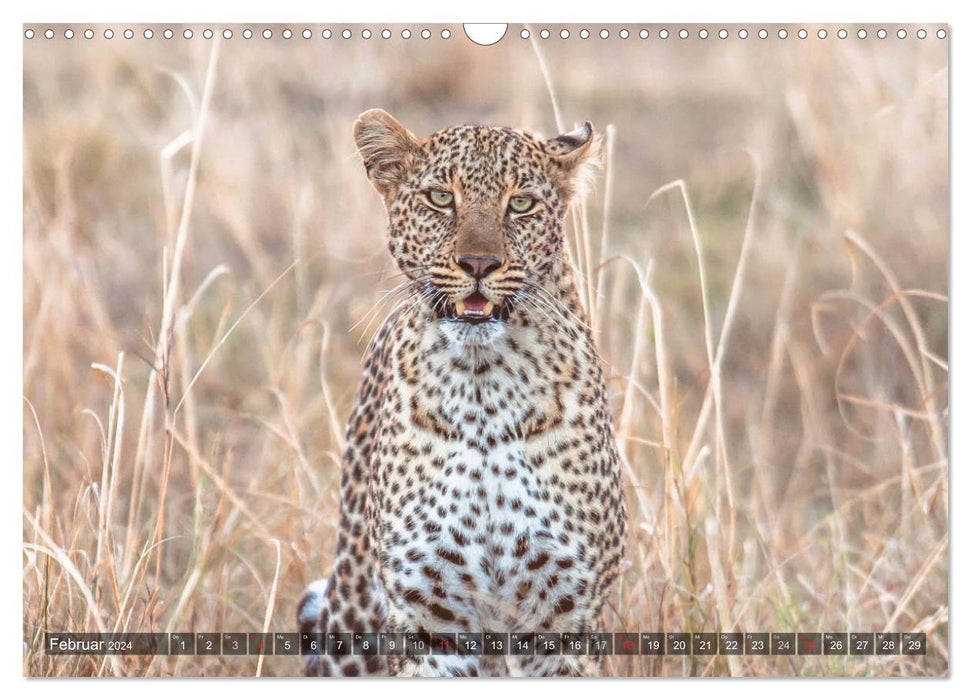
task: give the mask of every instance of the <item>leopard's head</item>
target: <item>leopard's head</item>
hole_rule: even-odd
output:
[[[354,136],[370,181],[385,202],[389,218],[389,248],[395,262],[410,281],[414,304],[425,304],[439,320],[464,324],[503,323],[516,314],[538,313],[541,301],[535,300],[564,268],[564,218],[570,202],[599,161],[599,140],[589,122],[569,133],[545,140],[520,130],[488,126],[453,126],[420,140],[384,111],[375,109],[363,113],[354,125]]]

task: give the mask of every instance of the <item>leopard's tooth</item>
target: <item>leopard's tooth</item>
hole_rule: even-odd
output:
[[[456,315],[461,316],[465,314],[466,307],[463,301],[455,301]]]
[[[487,316],[491,315],[494,308],[494,303],[487,301],[483,309],[483,316]]]

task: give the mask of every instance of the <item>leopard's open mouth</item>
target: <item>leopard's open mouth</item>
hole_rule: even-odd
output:
[[[450,320],[463,322],[471,324],[477,324],[492,321],[504,321],[508,319],[508,304],[502,303],[497,305],[490,301],[482,294],[477,291],[457,302],[446,304],[442,311],[442,317]]]

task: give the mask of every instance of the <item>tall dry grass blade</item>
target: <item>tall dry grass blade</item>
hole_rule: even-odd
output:
[[[636,317],[634,339],[634,346],[628,371],[620,416],[617,425],[618,440],[626,440],[634,437],[635,399],[637,392],[637,384],[638,371],[647,341],[646,325],[649,309],[648,303],[642,295]],[[652,264],[649,260],[645,279],[649,281]]]
[[[690,442],[683,458],[685,464],[692,464],[699,449],[704,430],[713,404],[716,409],[716,438],[718,442],[717,459],[726,457],[724,446],[724,428],[720,413],[722,401],[720,388],[722,364],[730,335],[736,315],[750,257],[753,240],[755,207],[760,198],[762,175],[761,163],[753,152],[746,148],[755,168],[755,177],[740,251],[733,276],[732,284],[717,346],[712,357],[710,350],[712,333],[710,315],[707,310],[708,299],[707,286],[697,229],[694,225],[694,217],[683,181],[679,180],[659,188],[649,197],[648,202],[660,195],[663,191],[677,187],[681,192],[687,211],[699,263],[706,341],[706,348],[709,352],[710,368],[709,382]],[[729,470],[725,464],[723,474],[730,505],[734,513],[734,491]]]
[[[559,134],[564,132],[564,122],[549,69],[542,51],[536,39],[536,35],[527,24],[526,28],[529,33],[530,43],[540,69],[553,111],[554,117],[554,121]]]
[[[43,474],[43,483],[41,497],[41,501],[38,505],[41,509],[42,525],[46,531],[50,532],[57,516],[53,501],[53,494],[49,460],[43,431],[34,406],[26,396],[22,398],[30,410],[38,436],[44,469]]]
[[[642,297],[651,309],[655,343],[655,359],[659,387],[658,400],[661,409],[662,439],[665,447],[664,462],[664,533],[665,555],[662,559],[667,577],[671,579],[677,569],[676,554],[678,539],[676,535],[677,528],[675,504],[683,504],[682,493],[677,487],[681,470],[677,459],[676,410],[673,398],[673,373],[669,363],[665,338],[664,317],[660,302],[640,265],[631,258],[623,256],[636,274]]]
[[[166,240],[173,238],[176,234],[177,217],[176,204],[176,198],[173,193],[175,176],[173,162],[177,154],[185,147],[192,143],[194,136],[192,129],[186,129],[163,147],[159,155],[160,178],[162,186],[163,203],[166,225]],[[182,85],[184,92],[188,88],[183,78],[169,71],[165,71]]]
[[[785,348],[790,335],[790,319],[792,314],[797,280],[799,276],[799,264],[803,251],[804,236],[800,234],[791,252],[773,324],[772,339],[770,343],[769,361],[764,386],[762,406],[754,465],[755,486],[752,490],[750,505],[751,514],[758,521],[758,513],[765,513],[769,520],[769,528],[775,517],[779,506],[771,496],[771,487],[768,482],[769,455],[774,437],[774,419],[782,388],[782,374],[785,357]]]
[[[582,272],[581,277],[577,281],[580,294],[582,307],[588,314],[592,313],[597,293],[594,287],[595,279],[595,267],[591,242],[590,228],[587,215],[586,192],[572,208],[572,217],[574,229],[577,233],[578,249],[582,254],[579,258],[578,267]],[[590,328],[597,328],[591,324]]]
[[[117,472],[119,467],[124,421],[124,395],[122,389],[122,376],[124,360],[124,353],[120,352],[115,370],[101,363],[93,363],[92,368],[102,373],[112,382],[112,399],[109,407],[108,422],[104,433],[106,441],[103,448],[101,477],[99,494],[97,539],[95,561],[98,568],[105,564],[112,586],[116,608],[120,605],[120,594],[118,589],[112,542],[113,536],[112,507],[117,493]]]
[[[175,347],[178,357],[180,391],[185,397],[193,366],[189,338],[189,326],[198,305],[208,289],[220,278],[231,274],[229,267],[224,264],[218,264],[208,273],[187,302],[177,311],[174,338]],[[199,449],[199,425],[195,403],[190,395],[185,405],[183,413],[184,419],[184,431],[190,443],[194,448]],[[193,485],[197,484],[198,476],[194,471],[191,476]],[[220,336],[218,326],[214,340]]]
[[[203,89],[203,94],[193,131],[193,138],[186,187],[173,251],[171,268],[164,277],[163,304],[159,331],[156,343],[154,366],[149,375],[139,440],[136,450],[135,471],[144,470],[146,465],[138,457],[143,454],[144,443],[151,431],[149,419],[154,416],[155,392],[160,379],[167,381],[170,371],[169,364],[170,334],[173,328],[175,309],[181,286],[181,272],[188,239],[202,147],[215,81],[215,77],[221,43],[218,33],[214,39],[209,58]],[[163,538],[166,498],[170,469],[171,443],[167,438],[164,442],[161,481],[153,540],[159,543]],[[161,568],[162,547],[157,548],[156,580],[157,584]],[[132,512],[136,514],[141,504],[135,497],[141,492],[133,490]],[[166,428],[171,428],[171,417],[166,412]],[[134,533],[130,533],[129,545],[133,545]],[[168,408],[168,396],[164,399]]]
[[[276,557],[275,570],[265,611],[262,631],[264,636],[268,633],[274,611],[281,564],[281,546],[279,540],[275,539],[269,540],[274,544]],[[255,677],[261,677],[264,658],[263,650],[261,646]]]
[[[166,341],[173,326],[175,307],[181,287],[181,272],[190,228],[189,224],[193,208],[202,143],[209,114],[212,94],[215,83],[215,74],[221,44],[218,35],[214,38],[203,89],[203,95],[193,130],[193,135],[188,176],[172,257],[172,266],[169,274],[166,292],[163,303],[158,352],[156,358],[157,366],[163,366],[167,360],[165,356]]]
[[[865,254],[877,268],[895,295],[900,301],[900,305],[917,345],[919,362],[921,367],[921,382],[922,396],[927,400],[930,414],[937,416],[936,384],[930,367],[926,358],[929,351],[926,336],[917,314],[892,269],[865,239],[860,233],[850,230],[843,234],[846,239]],[[943,431],[938,417],[929,423],[932,438],[940,458],[944,458],[948,453]]]
[[[333,439],[338,453],[343,454],[345,448],[344,439],[344,433],[338,415],[330,386],[326,374],[326,359],[330,341],[330,333],[328,324],[321,324],[323,331],[321,342],[318,367],[320,384],[328,416],[328,421]]]
[[[624,472],[633,489],[641,516],[645,523],[651,521],[651,510],[642,481],[633,469],[629,444],[638,439],[633,434],[633,421],[635,414],[634,401],[636,376],[647,334],[644,330],[648,312],[648,304],[642,296],[637,317],[635,349],[633,353],[616,436]],[[650,264],[646,277],[650,277]]]
[[[855,623],[858,610],[858,596],[847,573],[845,553],[852,550],[849,531],[852,525],[843,518],[841,508],[843,498],[838,485],[839,479],[832,451],[822,450],[824,466],[824,479],[832,510],[831,527],[836,545],[833,552],[833,575],[831,585],[835,589],[842,584],[843,596],[846,608],[843,612],[848,624]],[[785,347],[800,396],[805,432],[811,445],[826,445],[835,443],[824,408],[823,400],[819,396],[819,387],[810,370],[812,358],[802,345],[787,341]]]
[[[706,552],[711,571],[716,603],[718,624],[716,628],[720,631],[730,632],[734,630],[728,626],[733,617],[733,610],[730,602],[732,598],[728,581],[717,544],[720,538],[721,523],[717,522],[714,517],[710,516],[705,520],[705,534]],[[740,657],[733,655],[728,655],[727,659],[731,676],[737,677],[742,675]]]
[[[616,130],[612,124],[608,124],[605,129],[604,162],[604,194],[599,247],[597,252],[598,262],[595,268],[595,279],[593,283],[594,295],[590,309],[591,317],[591,326],[598,331],[598,337],[603,337],[602,321],[603,317],[603,306],[607,297],[603,293],[603,275],[605,271],[605,257],[608,246],[608,234],[611,215],[614,190],[614,152],[616,136]]]
[[[112,440],[110,455],[110,470],[104,521],[105,532],[104,541],[106,545],[106,564],[114,598],[116,612],[120,607],[120,594],[118,580],[119,573],[115,559],[113,507],[118,497],[119,480],[118,475],[121,468],[121,460],[125,420],[125,397],[123,388],[124,376],[124,351],[118,354],[118,362],[114,372],[114,389],[111,410],[114,433]]]
[[[282,279],[298,264],[299,260],[295,260],[282,272],[247,306],[236,320],[213,346],[190,380],[183,395],[172,411],[173,417],[177,414],[190,394],[193,387],[214,356],[244,319],[275,286]]]
[[[278,387],[272,387],[270,390],[279,405],[280,413],[285,431],[286,442],[291,445],[303,470],[307,473],[312,472],[311,464],[301,443],[301,437],[293,419],[292,413],[286,396]]]
[[[581,305],[589,314],[592,310],[591,285],[591,273],[595,266],[590,259],[590,242],[589,229],[586,222],[585,203],[585,192],[583,198],[571,208],[571,216],[573,236],[569,246],[573,253],[569,258],[576,280]],[[530,42],[539,66],[553,111],[557,132],[562,134],[565,130],[565,124],[554,86],[551,74],[542,51],[534,35],[530,30]]]

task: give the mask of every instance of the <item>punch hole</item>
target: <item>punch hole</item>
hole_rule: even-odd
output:
[[[106,29],[104,32],[104,38],[107,39],[112,39],[114,35],[114,31],[110,29]]]
[[[243,38],[248,40],[252,38],[253,34],[252,30],[248,28],[242,32],[242,34]]]
[[[25,38],[29,39],[33,39],[35,35],[34,30],[29,28],[25,30],[24,34]]]
[[[163,35],[165,39],[172,39],[174,35],[174,32],[170,29],[166,29],[163,31]]]
[[[885,39],[887,36],[887,32],[886,30],[881,28],[877,32],[877,37],[880,39]]]
[[[292,38],[293,34],[292,30],[288,28],[287,28],[283,30],[282,34],[283,38],[288,40]]]
[[[227,40],[232,38],[233,34],[232,30],[226,28],[223,32],[223,37]]]
[[[599,35],[601,39],[606,39],[608,38],[610,34],[608,30],[606,29],[602,29],[599,34]]]
[[[699,38],[703,39],[707,39],[709,35],[709,33],[707,29],[703,28],[699,30],[698,34]]]
[[[920,39],[925,39],[927,34],[925,29],[919,29],[916,34],[916,36]]]
[[[808,32],[807,30],[803,28],[798,31],[798,37],[801,39],[806,39],[808,36]]]
[[[203,37],[208,40],[213,38],[214,34],[212,30],[207,28],[203,32]]]
[[[91,40],[94,36],[94,31],[90,29],[86,29],[83,34],[85,38]]]
[[[192,30],[187,28],[183,32],[183,37],[188,40],[192,38],[193,34]]]
[[[939,29],[937,33],[937,37],[940,39],[945,39],[947,35],[947,31],[943,29]]]
[[[507,24],[498,24],[494,23],[490,24],[481,23],[473,24],[463,24],[464,33],[474,43],[481,46],[490,46],[496,44],[505,36],[508,26]]]
[[[626,39],[628,38],[630,33],[627,29],[621,29],[619,33],[620,38],[622,39]]]
[[[649,36],[649,30],[645,29],[641,29],[639,32],[639,37],[642,39],[647,39]]]
[[[134,34],[133,30],[129,28],[130,29],[126,29],[123,33],[124,38],[129,40],[133,38]]]
[[[65,29],[64,36],[67,39],[73,39],[74,37],[74,33],[73,29]]]
[[[844,29],[840,29],[839,31],[838,29],[837,35],[839,39],[844,39],[848,36],[848,32]]]
[[[371,38],[372,34],[371,30],[367,29],[363,29],[361,33],[362,38],[366,40]]]

